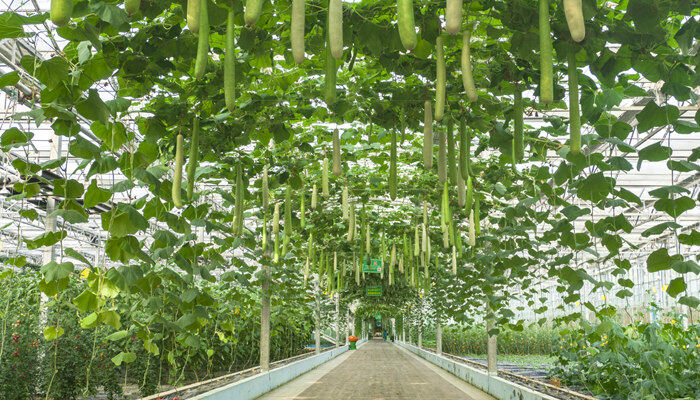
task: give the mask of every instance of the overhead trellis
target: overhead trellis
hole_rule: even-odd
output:
[[[109,1],[61,1],[50,12],[63,46],[46,60],[26,55],[16,63],[27,75],[2,74],[0,86],[35,88],[26,112],[14,116],[49,125],[66,142],[67,156],[81,161],[54,179],[43,178],[40,171],[65,168],[65,158],[47,164],[16,158],[10,201],[26,202],[48,193],[59,201],[48,217],[59,220],[58,231],[16,241],[30,249],[60,246],[66,226],[85,223],[98,214],[107,258],[117,265],[104,276],[123,292],[131,292],[156,263],[172,266],[189,279],[215,280],[217,275],[246,284],[266,277],[252,274],[259,264],[270,267],[274,284],[300,296],[299,283],[315,280],[327,291],[366,303],[365,286],[382,284],[384,302],[399,310],[421,296],[440,299],[439,312],[457,319],[486,305],[500,314],[500,323],[517,323],[509,304],[519,291],[532,309],[546,311],[535,299],[540,281],[551,280],[567,305],[580,301],[584,284],[622,299],[632,297],[625,274],[633,267],[625,254],[643,243],[627,239],[634,231],[643,241],[670,237],[672,243],[650,250],[645,260],[648,272],[674,270],[667,293],[694,310],[700,302],[688,286],[700,271],[697,262],[696,190],[700,151],[692,145],[678,155],[671,145],[672,138],[698,139],[698,12],[692,1],[631,0],[620,4],[606,1],[488,0],[445,1],[284,1],[212,2],[128,1],[126,6]],[[58,293],[78,264],[90,265],[78,251],[67,251],[43,266],[45,294]],[[627,189],[618,182],[634,171],[663,162],[670,179],[647,193]],[[26,27],[45,21],[49,14],[29,17],[6,11],[2,38],[24,38]],[[4,152],[29,148],[33,138],[31,125],[5,129],[0,143]],[[388,265],[380,275],[356,273],[361,260],[368,254]],[[81,312],[91,311],[100,293],[88,286],[77,301]],[[641,232],[633,210],[657,210]],[[594,273],[603,264],[611,266],[615,281],[601,280]],[[116,90],[109,99],[99,90],[108,81]],[[108,186],[99,178],[118,173],[121,180]],[[20,268],[28,261],[18,255],[6,262]],[[608,306],[583,301],[594,312],[606,311]],[[19,222],[32,222],[39,217],[23,212]],[[155,272],[168,280],[169,269]],[[70,177],[84,172],[82,182]]]

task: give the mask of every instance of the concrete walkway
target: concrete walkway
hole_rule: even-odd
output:
[[[298,399],[339,400],[343,399],[364,400],[398,400],[402,399],[421,400],[450,400],[454,399],[473,400],[491,400],[496,399],[443,370],[425,361],[394,344],[381,340],[371,340],[355,351],[350,351],[330,361],[259,398],[267,400]]]

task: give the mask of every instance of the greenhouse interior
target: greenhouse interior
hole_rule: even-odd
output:
[[[0,0],[0,287],[0,400],[205,399],[700,399],[700,72],[700,3],[691,0]]]

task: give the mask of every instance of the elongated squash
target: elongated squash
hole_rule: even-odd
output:
[[[425,106],[424,123],[423,153],[423,159],[425,169],[432,169],[433,153],[433,120],[431,103],[427,100],[424,105]]]
[[[291,47],[293,56],[296,63],[299,64],[305,59],[305,6],[306,0],[292,0],[291,23],[291,27],[290,31],[291,39]]]
[[[333,174],[339,177],[342,173],[341,149],[340,146],[340,135],[338,129],[335,129],[333,133],[333,141],[332,139],[333,150],[332,154],[333,160]]]
[[[582,6],[582,0],[563,0],[564,11],[571,37],[575,42],[581,42],[585,37],[585,29]]]
[[[552,46],[550,25],[549,18],[549,0],[539,0],[539,32],[540,54],[540,103],[547,105],[553,102],[553,69]]]
[[[350,204],[352,205],[349,205],[348,220],[348,224],[347,241],[350,242],[354,240],[355,225],[356,221],[355,220],[355,216],[354,205]]]
[[[51,21],[59,27],[64,25],[68,23],[72,17],[73,5],[73,0],[51,0],[50,17]]]
[[[389,173],[389,177],[388,181],[390,198],[393,200],[396,198],[397,186],[397,154],[396,131],[392,129],[391,133],[390,158]]]
[[[441,121],[444,114],[446,91],[446,71],[444,55],[444,42],[442,37],[438,36],[436,40],[436,90],[435,113],[434,117],[436,121]]]
[[[274,206],[273,217],[272,228],[272,232],[275,237],[279,232],[279,230],[280,214],[279,203],[275,203]]]
[[[474,205],[475,235],[479,235],[481,231],[480,228],[480,202],[477,197],[475,201]]]
[[[415,47],[417,43],[417,35],[415,29],[413,0],[397,0],[397,10],[399,34],[402,44],[407,51],[412,51]]]
[[[291,217],[292,213],[291,212],[291,185],[288,184],[286,188],[285,197],[285,203],[284,226],[284,234],[288,239],[291,235],[292,222]]]
[[[327,43],[326,48],[326,72],[324,85],[324,100],[327,105],[333,105],[336,100],[336,84],[337,72],[336,61],[331,55],[329,47]]]
[[[453,118],[448,115],[446,122],[447,156],[447,161],[448,173],[449,179],[452,185],[457,185],[457,165],[455,149],[455,143],[453,129]]]
[[[262,186],[261,190],[262,202],[263,208],[266,213],[269,206],[269,200],[270,194],[269,196],[268,175],[268,165],[266,164],[264,165],[261,186]]]
[[[413,256],[416,257],[419,255],[420,251],[420,243],[419,230],[419,226],[415,226],[414,243],[414,252]]]
[[[569,95],[569,109],[570,131],[570,149],[573,154],[579,154],[581,151],[581,134],[580,130],[581,126],[580,118],[579,99],[578,72],[576,66],[576,48],[572,45],[568,54]]]
[[[330,193],[329,192],[329,162],[328,158],[324,156],[322,167],[322,196],[324,197],[328,197]]]
[[[174,205],[178,208],[182,208],[181,190],[182,178],[183,154],[183,136],[179,133],[176,138],[176,147],[175,160],[173,180],[172,187],[172,198]]]
[[[471,140],[467,127],[466,129],[464,118],[460,120],[459,130],[460,138],[460,150],[459,164],[460,172],[462,179],[466,181],[469,175],[470,171],[470,150]]]
[[[475,232],[474,215],[474,211],[470,209],[469,218],[469,226],[468,230],[469,238],[469,246],[474,247],[476,243],[475,240]]]
[[[470,175],[467,180],[466,192],[466,196],[465,207],[468,214],[472,208],[473,202],[473,187],[472,178]]]
[[[428,250],[428,238],[426,224],[421,224],[422,233],[421,248],[421,252],[425,254]]]
[[[192,137],[190,141],[190,146],[187,170],[187,197],[189,201],[192,201],[194,192],[195,175],[196,169],[198,163],[199,147],[200,122],[198,117],[193,117],[193,126]]]
[[[131,16],[135,14],[139,11],[141,2],[141,0],[125,0],[125,10],[128,15]]]
[[[452,275],[456,275],[457,273],[457,264],[456,251],[456,247],[454,246],[452,246],[452,259],[451,257],[452,265]]]
[[[522,162],[524,157],[524,137],[523,102],[521,89],[516,86],[514,93],[514,120],[513,143],[514,161],[518,163]]]
[[[268,228],[267,230],[268,223],[267,216],[263,214],[263,224],[261,244],[262,252],[265,253],[267,249],[268,241]]]
[[[463,4],[462,0],[446,0],[445,16],[446,24],[445,29],[448,34],[452,35],[456,34],[460,31],[462,20]]]
[[[445,231],[447,228],[447,223],[449,220],[449,194],[448,189],[446,181],[443,185],[443,189],[441,201],[441,227]]]
[[[235,87],[236,83],[235,76],[235,68],[236,62],[235,58],[234,21],[234,13],[232,5],[228,12],[226,34],[226,41],[224,59],[224,85],[225,103],[229,112],[233,113],[235,109]]]
[[[461,63],[463,86],[468,99],[472,102],[476,102],[478,99],[478,95],[475,87],[471,63],[470,48],[470,31],[468,27],[463,34],[462,40]]]
[[[443,130],[438,131],[438,176],[440,183],[446,184],[447,178],[447,161],[445,137],[445,134]]]
[[[330,50],[332,57],[336,60],[341,60],[343,53],[343,30],[342,7],[342,0],[329,0],[328,19],[328,37]]]
[[[199,25],[200,21],[200,10],[201,0],[187,0],[187,10],[186,14],[187,26],[194,35],[198,34]]]
[[[318,193],[317,184],[315,183],[314,182],[312,190],[311,203],[311,207],[314,211],[317,208],[318,204]]]
[[[464,207],[466,203],[466,187],[465,182],[461,175],[462,174],[458,174],[457,181],[458,204],[460,207]]]
[[[200,7],[200,23],[198,33],[198,42],[197,53],[195,63],[195,79],[202,79],[206,73],[209,56],[209,24],[207,0],[201,0]]]
[[[260,17],[262,12],[263,0],[246,0],[245,8],[244,13],[244,20],[247,26],[249,27],[253,26],[257,22]]]
[[[343,190],[341,198],[341,202],[342,218],[343,220],[347,220],[349,216],[349,209],[348,204],[349,192],[347,184],[345,184]]]
[[[365,249],[367,254],[371,254],[371,240],[369,223],[366,223],[365,228],[366,238]]]

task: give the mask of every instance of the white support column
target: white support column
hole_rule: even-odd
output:
[[[261,310],[260,355],[260,365],[262,373],[270,370],[270,282],[271,276],[270,272],[269,257],[264,263],[263,267],[264,271],[264,279],[262,283]]]
[[[496,328],[495,322],[495,318],[493,316],[487,315],[487,333],[488,337],[487,346],[487,369],[489,374],[495,375],[497,372],[497,335],[492,335],[488,333],[488,332]],[[487,312],[491,315],[491,310],[488,306]]]
[[[314,313],[315,319],[315,334],[314,332],[315,340],[315,354],[320,354],[321,330],[321,316],[320,291],[318,279],[314,279],[314,295],[316,308]]]
[[[335,348],[339,347],[340,339],[340,306],[339,301],[340,297],[339,293],[335,293],[335,334],[336,332],[335,339]]]
[[[442,355],[442,327],[440,321],[437,322],[436,331],[436,352],[438,355]]]

